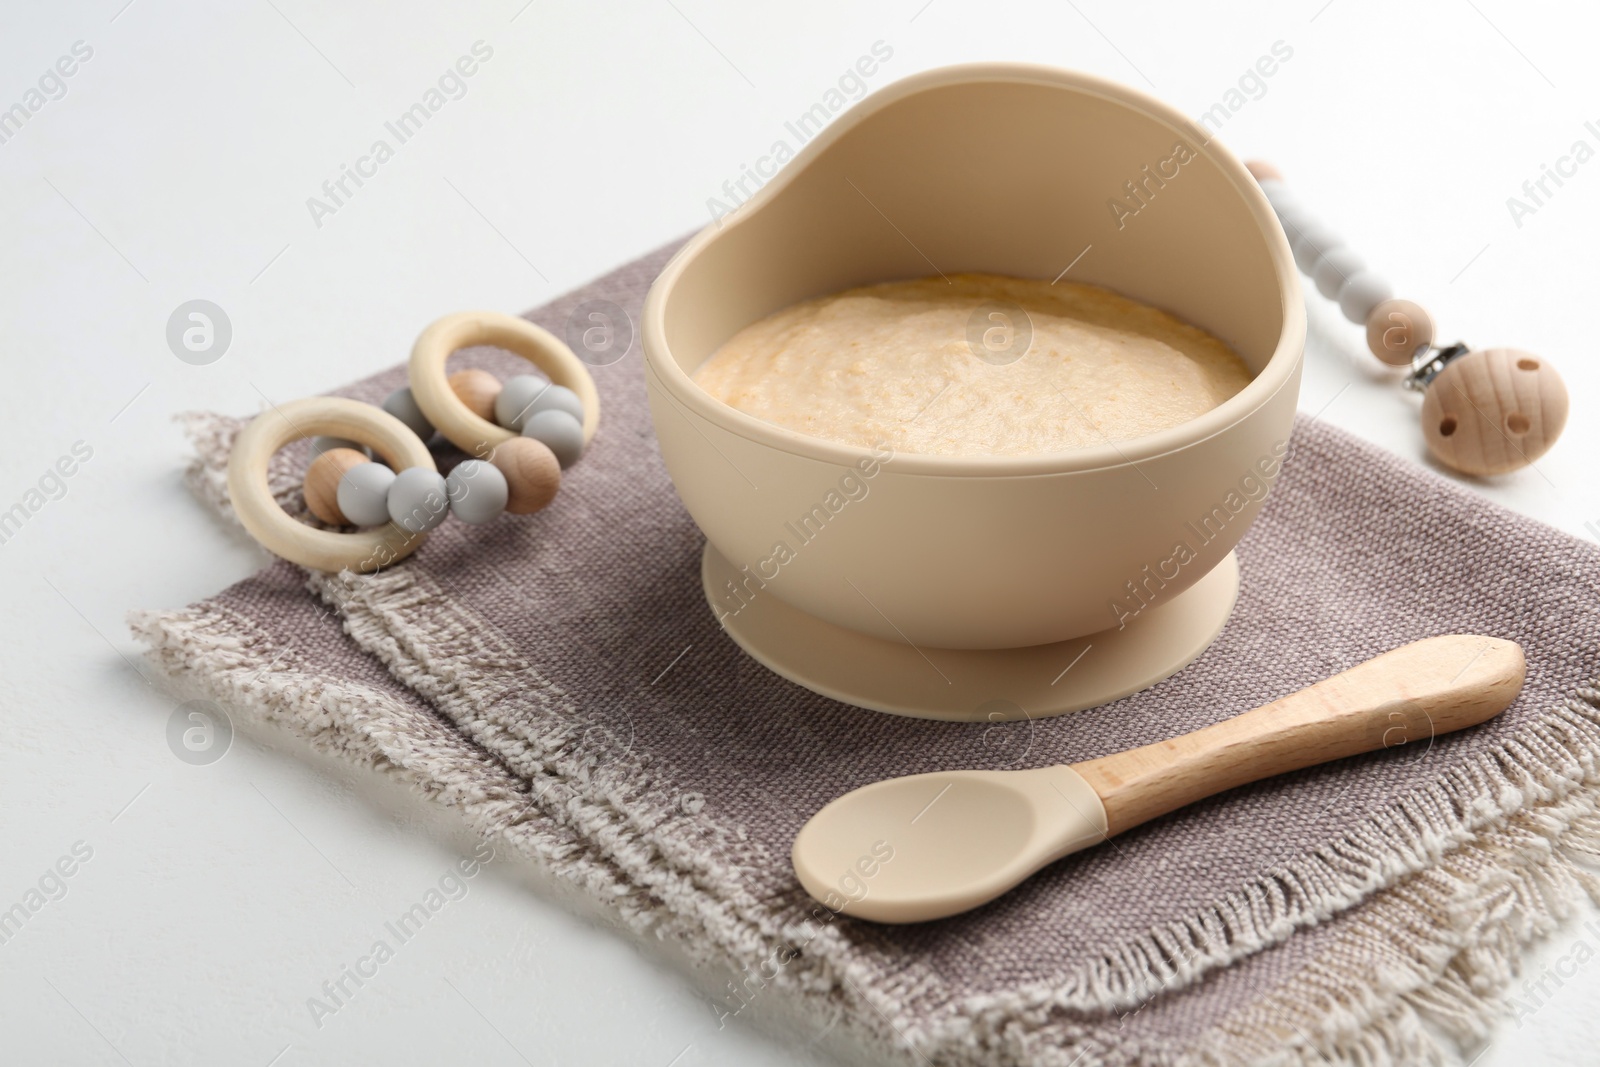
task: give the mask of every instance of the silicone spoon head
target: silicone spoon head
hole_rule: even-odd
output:
[[[1053,860],[1106,839],[1106,814],[1099,798],[1077,772],[1061,766],[1025,771],[963,771],[937,772],[877,782],[837,798],[811,818],[796,837],[791,857],[798,879],[808,893],[834,911],[877,922],[910,923],[951,916],[998,897]]]

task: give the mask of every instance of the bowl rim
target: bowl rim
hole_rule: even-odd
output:
[[[1082,72],[1045,65],[1013,62],[986,62],[945,66],[907,76],[863,98],[801,148],[792,160],[746,201],[690,238],[667,263],[650,288],[641,315],[641,343],[647,375],[673,403],[735,435],[785,452],[842,467],[883,459],[882,451],[804,434],[747,414],[710,395],[672,358],[665,337],[665,301],[689,263],[727,228],[743,225],[855,125],[891,105],[916,94],[953,85],[977,83],[1041,84],[1097,96],[1140,112],[1186,138],[1231,180],[1266,242],[1278,282],[1282,320],[1277,346],[1270,358],[1244,389],[1213,409],[1179,425],[1134,439],[1063,451],[1007,455],[946,455],[893,452],[895,473],[953,477],[998,477],[1087,472],[1130,465],[1193,447],[1243,421],[1297,379],[1306,337],[1306,317],[1297,268],[1287,239],[1269,201],[1243,163],[1212,136],[1175,108],[1137,89]]]

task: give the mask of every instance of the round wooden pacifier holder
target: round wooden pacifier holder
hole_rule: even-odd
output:
[[[1422,393],[1421,421],[1426,446],[1437,461],[1466,475],[1481,476],[1504,474],[1533,463],[1555,443],[1566,423],[1569,401],[1563,380],[1546,359],[1508,346],[1474,350],[1462,342],[1438,347],[1434,319],[1419,303],[1394,296],[1387,282],[1315,216],[1289,188],[1279,171],[1270,164],[1254,161],[1246,164],[1277,213],[1301,271],[1313,280],[1319,293],[1337,302],[1346,318],[1365,327],[1369,350],[1385,365],[1406,370],[1404,386]]]
[[[270,552],[303,566],[322,571],[354,570],[366,573],[410,555],[426,536],[391,524],[351,532],[317,529],[301,522],[284,511],[274,499],[268,481],[268,462],[280,448],[298,439],[323,435],[351,440],[372,449],[397,472],[414,467],[437,471],[432,455],[421,439],[399,419],[377,407],[344,398],[309,397],[276,405],[253,420],[239,434],[229,459],[228,484],[232,507],[245,529]]]

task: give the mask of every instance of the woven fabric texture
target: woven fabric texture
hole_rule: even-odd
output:
[[[1600,652],[1600,551],[1322,424],[1301,418],[1278,482],[1238,551],[1244,577],[1237,609],[1216,643],[1191,666],[1145,692],[1076,715],[1005,725],[927,722],[867,712],[818,697],[754,664],[719,628],[699,589],[701,536],[675,496],[654,443],[638,350],[594,372],[604,405],[601,430],[549,509],[476,527],[447,521],[412,558],[375,576],[316,576],[281,561],[200,605],[138,614],[132,623],[164,670],[249,718],[413,783],[419,791],[603,902],[636,929],[678,939],[698,959],[741,974],[719,1008],[733,1016],[754,995],[784,996],[890,1058],[948,1064],[1444,1063],[1483,1036],[1524,944],[1548,931],[1595,882],[1586,865],[1596,851]],[[1444,632],[1477,632],[1520,641],[1530,664],[1526,688],[1512,709],[1486,726],[1241,788],[1158,820],[1048,869],[987,908],[945,921],[891,929],[837,917],[804,896],[788,867],[789,845],[805,818],[833,797],[876,779],[944,768],[1033,766],[1082,760],[1180,734],[1248,709],[1411,640]],[[559,334],[569,310],[585,299],[612,299],[634,315],[671,249],[663,249],[529,315]],[[193,416],[195,490],[227,513],[224,466],[240,418]],[[280,502],[297,511],[304,448],[287,448],[271,471]],[[471,349],[456,359],[506,377],[524,367],[507,353]],[[399,367],[341,391],[374,403],[405,379]]]

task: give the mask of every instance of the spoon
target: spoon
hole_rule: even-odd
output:
[[[1405,744],[1430,745],[1433,736],[1484,722],[1509,706],[1522,688],[1526,662],[1516,642],[1457,633],[1408,644],[1263,706],[1179,737],[1080,763],[1016,771],[940,771],[880,781],[834,799],[810,819],[796,836],[791,859],[802,887],[831,910],[882,923],[920,922],[959,914],[996,898],[1052,862],[1200,799],[1254,781],[1368,751]]]

